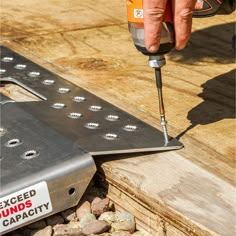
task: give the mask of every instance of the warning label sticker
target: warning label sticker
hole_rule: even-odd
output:
[[[144,18],[144,14],[143,9],[134,9],[134,18]]]
[[[51,212],[52,210],[52,206],[48,189],[46,182],[41,182],[37,184],[32,186],[31,186],[19,191],[6,196],[0,198],[0,234],[10,229],[24,224],[34,219],[38,218]]]

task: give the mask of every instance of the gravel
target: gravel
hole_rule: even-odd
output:
[[[128,236],[143,235],[136,230],[136,226],[135,217],[128,212],[117,212],[113,204],[108,197],[99,194],[99,189],[89,194],[85,195],[77,206],[54,215],[50,216],[47,218],[33,223],[20,229],[14,231],[5,235],[8,236],[87,236],[85,235],[94,236]]]

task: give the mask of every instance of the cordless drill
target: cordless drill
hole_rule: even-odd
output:
[[[127,5],[128,27],[137,50],[141,52],[145,55],[149,56],[149,66],[155,69],[155,74],[156,84],[158,92],[159,102],[160,118],[164,136],[164,142],[166,146],[169,141],[168,133],[166,124],[165,113],[162,90],[162,86],[161,67],[165,65],[166,61],[165,60],[164,54],[170,52],[175,45],[175,40],[173,22],[172,12],[171,7],[170,0],[167,0],[167,3],[162,27],[160,45],[158,51],[154,53],[150,53],[146,48],[144,42],[144,33],[143,0],[127,0]],[[235,0],[197,0],[195,6],[193,17],[204,17],[211,16],[217,14],[229,14],[235,10]],[[236,38],[234,35],[234,39]]]
[[[163,98],[162,88],[162,84],[161,67],[165,65],[166,63],[164,55],[165,54],[171,51],[172,47],[173,49],[175,45],[174,31],[170,1],[167,1],[166,9],[163,21],[162,29],[161,34],[160,44],[159,48],[157,52],[153,53],[148,52],[145,46],[144,41],[144,33],[143,10],[143,0],[127,0],[127,6],[128,24],[129,30],[132,36],[133,41],[138,51],[142,52],[144,55],[149,56],[149,66],[155,69],[155,77],[159,100],[160,122],[163,130],[164,138],[164,143],[166,146],[169,142],[169,138],[167,130],[167,123],[165,117],[165,112]]]

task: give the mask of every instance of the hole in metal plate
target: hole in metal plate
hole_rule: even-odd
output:
[[[38,72],[32,71],[34,72],[30,72],[27,74],[31,77],[36,77],[40,76],[40,72]]]
[[[6,147],[15,147],[20,145],[21,143],[22,145],[22,141],[20,139],[14,138],[15,139],[8,140],[5,144]]]
[[[71,113],[70,114],[69,112],[68,117],[74,119],[78,119],[82,117],[82,114],[80,113],[73,112]]]
[[[78,102],[83,102],[87,99],[85,97],[77,96],[76,95],[73,99],[73,101]]]
[[[105,119],[109,121],[116,121],[120,119],[118,115],[111,115],[111,114],[105,117]]]
[[[123,129],[127,131],[136,131],[138,129],[137,126],[133,125],[126,125],[126,127],[125,125]]]
[[[60,88],[57,90],[57,92],[62,93],[66,93],[70,92],[70,89],[68,88],[62,88],[64,87]]]
[[[18,64],[14,66],[15,69],[22,70],[26,68],[27,66],[23,64]]]
[[[21,158],[28,160],[32,159],[39,156],[40,154],[38,151],[34,150],[31,150],[27,151],[21,155]]]
[[[90,122],[90,123],[85,124],[85,127],[89,129],[96,129],[100,128],[100,125],[97,123]]]
[[[43,80],[42,83],[43,84],[49,86],[55,84],[55,81],[53,80],[45,79],[47,80]]]
[[[102,110],[102,107],[101,106],[93,105],[89,107],[89,110],[94,111],[98,111]]]
[[[66,107],[66,105],[62,103],[55,103],[51,105],[52,108],[57,109],[64,109],[62,108]]]
[[[3,57],[2,60],[4,62],[11,62],[15,59],[12,57]]]
[[[7,71],[5,69],[0,69],[0,74],[3,74]]]
[[[69,195],[73,195],[75,192],[75,188],[70,188],[68,191]]]
[[[108,140],[115,140],[119,139],[119,136],[116,134],[112,133],[108,133],[103,136],[103,137]]]

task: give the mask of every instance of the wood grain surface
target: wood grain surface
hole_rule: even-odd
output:
[[[122,206],[125,200],[126,209],[133,211],[146,230],[155,235],[219,235],[232,236],[236,234],[235,145],[235,56],[231,45],[234,32],[235,13],[227,16],[222,15],[201,19],[194,19],[192,36],[186,48],[180,52],[174,50],[166,56],[167,64],[163,69],[164,96],[170,136],[179,138],[185,146],[182,150],[170,152],[99,157],[96,161],[108,184],[108,194],[117,204]],[[75,84],[84,88],[152,125],[160,129],[158,109],[158,101],[153,72],[147,65],[147,58],[139,53],[134,47],[127,29],[125,1],[95,1],[87,0],[79,2],[74,0],[65,1],[51,0],[13,1],[1,1],[1,43],[9,47],[62,76]],[[143,210],[137,211],[138,204]]]

